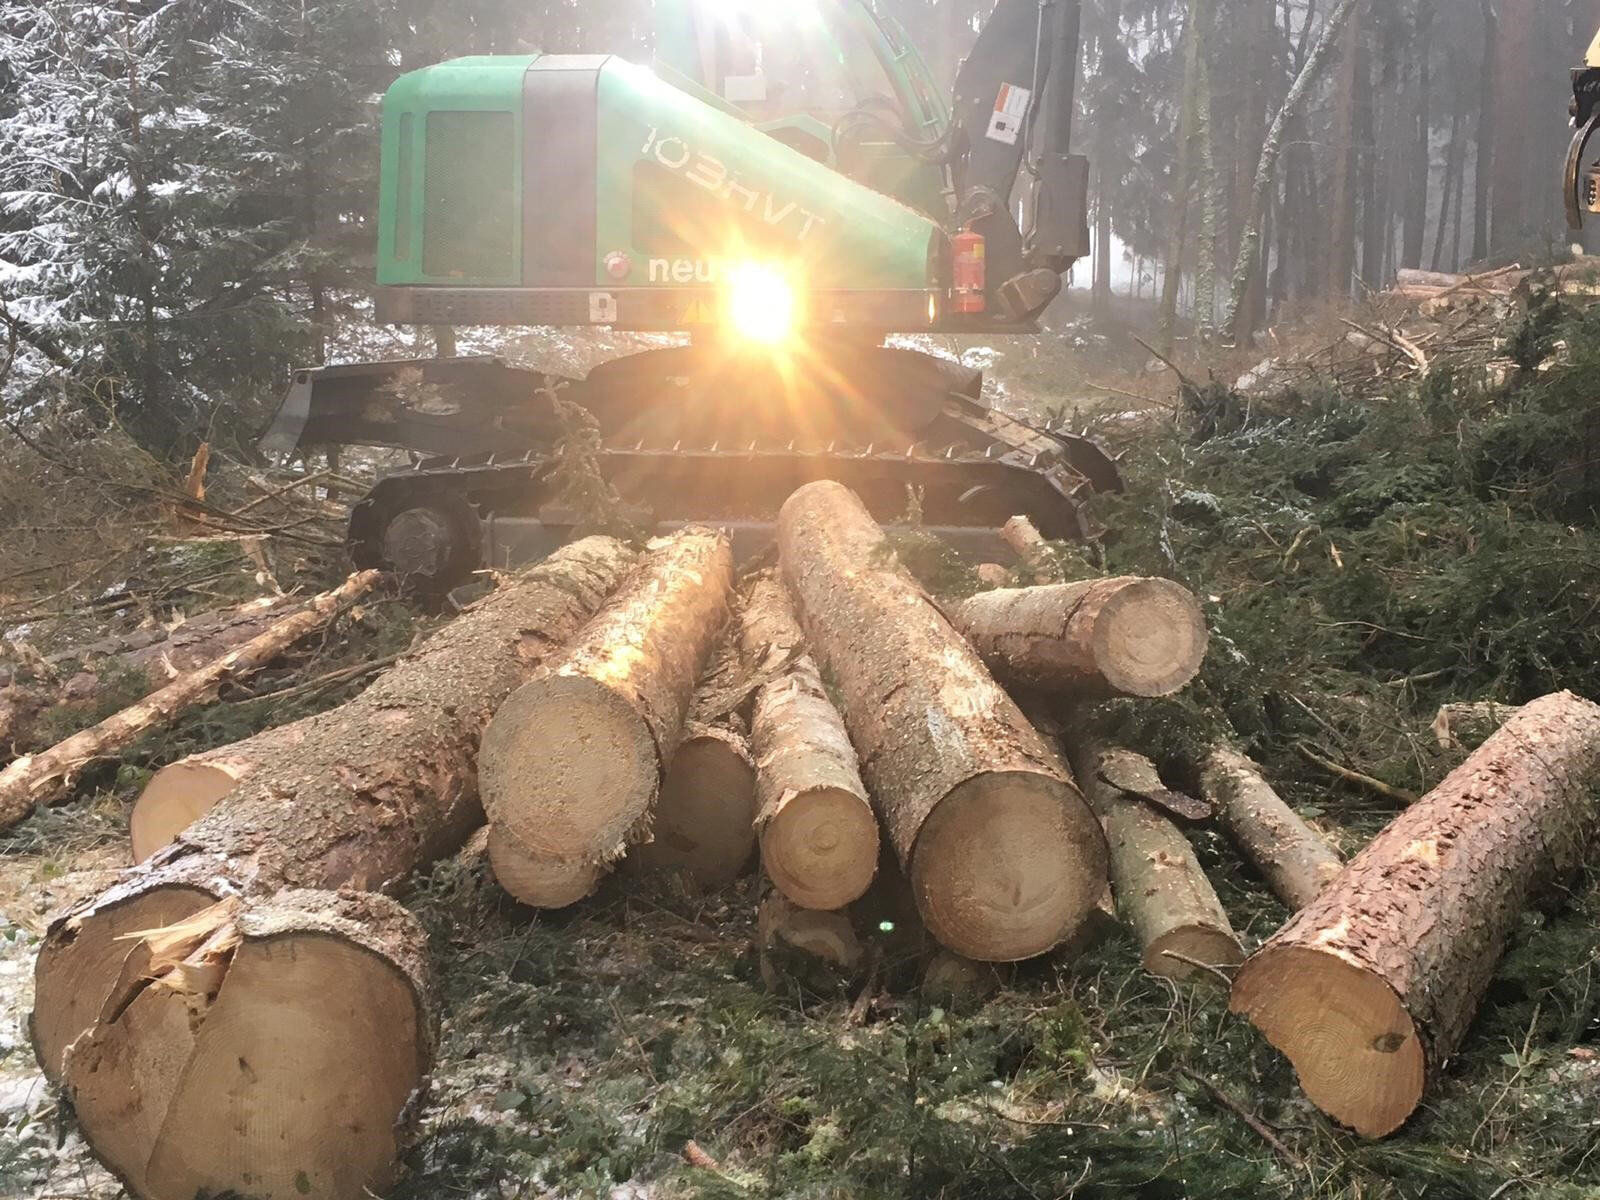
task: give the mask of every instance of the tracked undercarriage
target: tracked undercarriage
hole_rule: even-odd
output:
[[[915,504],[923,525],[976,555],[990,552],[999,524],[1024,513],[1050,538],[1078,538],[1087,532],[1081,502],[1092,491],[1121,490],[1116,466],[1088,439],[998,413],[981,403],[981,373],[915,351],[854,346],[787,362],[686,345],[605,363],[579,382],[480,357],[365,364],[300,371],[263,447],[279,453],[322,446],[363,445],[404,449],[417,458],[413,468],[386,477],[354,508],[349,547],[357,564],[399,570],[425,588],[451,588],[483,565],[502,566],[542,556],[594,517],[572,494],[569,451],[582,450],[640,525],[662,529],[703,520],[729,527],[744,554],[766,546],[778,507],[793,490],[812,479],[836,479],[855,489],[878,519],[893,525]]]

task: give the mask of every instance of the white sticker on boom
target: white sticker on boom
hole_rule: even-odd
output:
[[[1015,145],[1021,133],[1031,101],[1032,90],[1009,84],[1003,84],[998,94],[987,134],[987,138],[1009,145]]]
[[[618,321],[617,301],[612,293],[592,292],[589,297],[590,311],[590,322],[596,324],[612,324]]]

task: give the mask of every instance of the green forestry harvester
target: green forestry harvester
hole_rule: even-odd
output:
[[[706,520],[764,539],[782,499],[806,481],[833,477],[853,487],[881,520],[893,522],[917,495],[924,524],[976,549],[1012,514],[1027,514],[1049,538],[1081,533],[1080,496],[1119,486],[1116,468],[1085,439],[984,406],[979,371],[884,342],[889,333],[1029,334],[1087,244],[1087,160],[1069,152],[1081,0],[997,0],[947,102],[901,28],[864,0],[658,0],[654,67],[601,55],[538,54],[458,59],[403,76],[384,101],[377,319],[400,325],[593,326],[689,334],[687,341],[603,363],[582,380],[561,380],[488,356],[323,367],[299,372],[265,444],[275,450],[358,444],[410,450],[416,466],[382,480],[354,511],[350,538],[357,563],[396,569],[446,587],[483,563],[535,557],[587,519],[570,501],[570,456],[559,452],[579,405],[592,416],[586,457],[636,518],[659,527]]]

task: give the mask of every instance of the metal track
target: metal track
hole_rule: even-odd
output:
[[[881,349],[843,352],[829,372],[778,395],[760,374],[703,374],[695,348],[674,348],[606,363],[583,381],[560,380],[485,358],[375,364],[301,373],[273,429],[277,444],[380,444],[438,455],[380,481],[352,512],[349,546],[358,565],[398,568],[424,587],[449,588],[485,563],[486,545],[512,523],[553,534],[541,543],[521,537],[513,559],[542,553],[582,524],[582,516],[563,507],[556,467],[564,428],[557,396],[590,411],[603,434],[594,465],[639,521],[662,529],[703,520],[767,537],[785,498],[804,483],[832,478],[854,489],[880,523],[895,524],[916,501],[921,524],[962,542],[989,540],[1010,515],[1027,514],[1048,538],[1077,539],[1089,534],[1082,502],[1089,492],[1121,490],[1117,468],[1095,444],[1066,430],[1009,417],[982,404],[979,373],[919,353]]]

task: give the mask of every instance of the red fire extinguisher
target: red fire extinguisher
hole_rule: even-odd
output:
[[[953,311],[960,314],[982,314],[986,309],[986,254],[984,237],[969,228],[955,235],[952,241],[953,256],[952,293]]]

